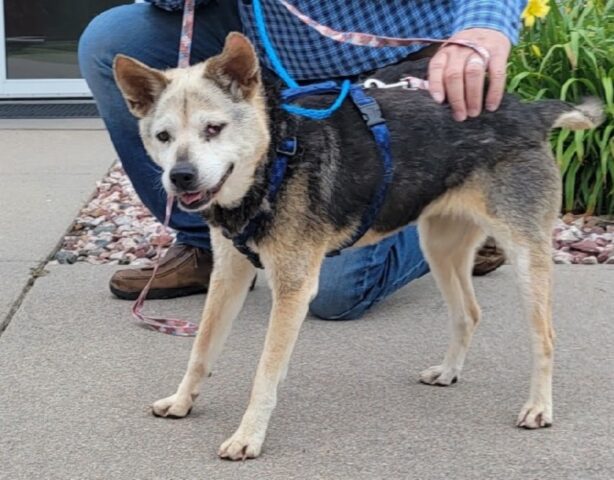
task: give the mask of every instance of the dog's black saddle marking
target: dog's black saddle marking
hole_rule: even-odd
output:
[[[371,228],[384,202],[393,174],[393,162],[390,145],[390,135],[388,127],[378,104],[374,98],[366,94],[361,85],[352,85],[350,95],[362,118],[372,133],[383,165],[383,176],[369,206],[363,213],[360,224],[350,239],[339,248],[326,254],[332,256],[338,255],[344,249],[353,245]],[[296,137],[287,137],[281,141],[276,150],[276,156],[269,166],[267,199],[272,209],[285,177],[289,158],[298,152],[298,141]],[[256,268],[264,268],[257,253],[252,250],[247,244],[258,232],[261,226],[268,217],[268,212],[261,211],[249,221],[239,234],[233,236],[228,232],[224,232],[225,236],[233,241],[234,246],[249,259]],[[285,89],[282,93],[282,100],[289,101],[305,96],[339,91],[340,87],[336,82],[328,81],[303,87]]]

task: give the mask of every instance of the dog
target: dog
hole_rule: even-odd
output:
[[[211,227],[214,267],[202,318],[185,374],[175,394],[154,403],[152,407],[155,416],[175,418],[187,416],[227,337],[232,323],[242,308],[256,269],[229,239],[239,234],[252,217],[264,213],[266,219],[248,244],[260,257],[274,297],[270,321],[249,404],[238,429],[219,449],[219,457],[235,460],[257,457],[261,452],[269,420],[276,403],[278,383],[283,379],[302,323],[318,287],[319,270],[325,255],[350,239],[382,178],[382,166],[372,136],[350,101],[327,120],[317,121],[291,115],[279,108],[278,89],[264,85],[257,56],[250,40],[238,33],[228,35],[222,53],[190,68],[159,71],[121,54],[114,61],[114,76],[130,110],[139,120],[140,136],[149,155],[163,169],[162,182],[168,194],[176,196],[182,210],[201,213]],[[552,403],[553,350],[551,232],[560,209],[561,177],[550,151],[548,136],[552,128],[592,129],[602,120],[602,106],[592,99],[577,107],[561,101],[519,102],[514,96],[506,96],[499,109],[461,123],[453,121],[449,106],[436,104],[427,93],[400,89],[383,89],[370,92],[380,105],[389,125],[394,166],[393,180],[374,223],[355,246],[373,243],[413,222],[418,223],[422,249],[448,307],[451,324],[451,341],[441,364],[424,370],[419,377],[424,384],[447,386],[458,380],[480,313],[470,278],[475,251],[488,234],[494,237],[512,261],[532,332],[533,361],[529,397],[519,413],[517,426],[532,429],[551,426],[553,416]],[[267,200],[267,169],[282,138],[297,133],[299,150],[289,161],[285,179],[274,205]],[[323,95],[299,101],[310,108],[329,104],[331,96]]]

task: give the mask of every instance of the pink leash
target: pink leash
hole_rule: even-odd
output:
[[[151,277],[146,285],[137,298],[132,307],[132,316],[144,325],[151,329],[170,335],[191,337],[195,335],[198,329],[198,325],[185,320],[147,316],[142,312],[145,300],[150,290],[160,265],[162,250],[162,245],[158,245],[157,250],[157,256]],[[184,8],[182,27],[178,60],[178,67],[183,68],[189,67],[190,63],[190,56],[193,32],[194,18],[195,0],[186,0]],[[169,195],[167,201],[163,227],[164,233],[167,233],[174,201],[174,197]]]
[[[162,245],[157,245],[157,256],[151,277],[146,285],[137,298],[132,307],[132,313],[133,317],[149,328],[166,334],[178,336],[194,336],[198,329],[198,325],[185,320],[148,316],[142,313],[144,303],[160,265]],[[174,201],[173,197],[169,196],[167,201],[165,219],[163,226],[165,234],[167,230]]]
[[[190,66],[190,57],[193,34],[195,4],[195,0],[185,0],[182,24],[182,28],[178,59],[178,68],[186,68]]]
[[[461,46],[469,48],[475,51],[487,65],[490,58],[488,50],[472,42],[459,40],[454,41],[428,38],[406,38],[381,36],[360,32],[341,32],[319,23],[304,14],[299,10],[285,0],[279,0],[284,7],[303,22],[317,31],[322,35],[326,37],[342,43],[348,43],[359,46],[376,47],[400,47],[413,45],[421,43],[430,44],[438,44],[445,45],[449,44]]]
[[[484,48],[471,42],[442,40],[425,38],[404,38],[380,36],[359,32],[340,32],[318,23],[284,0],[279,0],[292,14],[324,36],[340,42],[369,47],[406,46],[418,43],[441,44],[452,44],[470,48],[480,55],[486,66],[490,57],[489,52]],[[198,325],[185,320],[156,317],[148,316],[142,313],[145,300],[150,290],[160,265],[162,246],[158,244],[157,251],[157,256],[151,277],[131,308],[133,317],[148,328],[170,335],[190,337],[195,335],[198,329]],[[185,0],[178,60],[178,67],[183,68],[189,67],[193,33],[195,0]],[[414,77],[403,77],[397,84],[386,84],[374,79],[366,80],[365,88],[387,88],[400,87],[428,89],[428,81]],[[163,229],[167,233],[174,200],[174,196],[168,196]]]

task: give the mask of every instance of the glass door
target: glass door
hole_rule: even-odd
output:
[[[63,97],[77,97],[90,96],[86,83],[80,76],[77,58],[77,45],[80,34],[91,19],[99,13],[114,6],[131,2],[127,0],[0,0],[0,97],[8,98]]]

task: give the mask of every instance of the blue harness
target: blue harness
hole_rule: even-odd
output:
[[[349,95],[365,123],[373,135],[383,167],[383,176],[369,206],[363,213],[360,225],[349,240],[336,250],[327,253],[327,256],[334,256],[357,242],[372,226],[384,202],[393,174],[393,162],[390,146],[390,135],[388,127],[378,104],[374,98],[366,94],[362,86],[358,84],[351,84],[349,80],[344,80],[340,85],[332,80],[304,86],[300,86],[288,73],[283,66],[267,34],[260,0],[253,0],[253,5],[256,23],[265,50],[277,74],[289,86],[280,93],[283,101],[282,108],[290,113],[316,120],[320,120],[330,117],[342,104]],[[269,203],[273,207],[284,180],[289,159],[298,152],[298,142],[296,137],[287,137],[276,148],[276,156],[269,166],[267,199]],[[268,214],[262,211],[249,221],[241,233],[232,238],[234,246],[249,259],[256,268],[264,268],[259,257],[246,243],[255,235]],[[289,103],[304,96],[337,93],[337,97],[330,107],[321,110],[305,108],[295,104]]]

